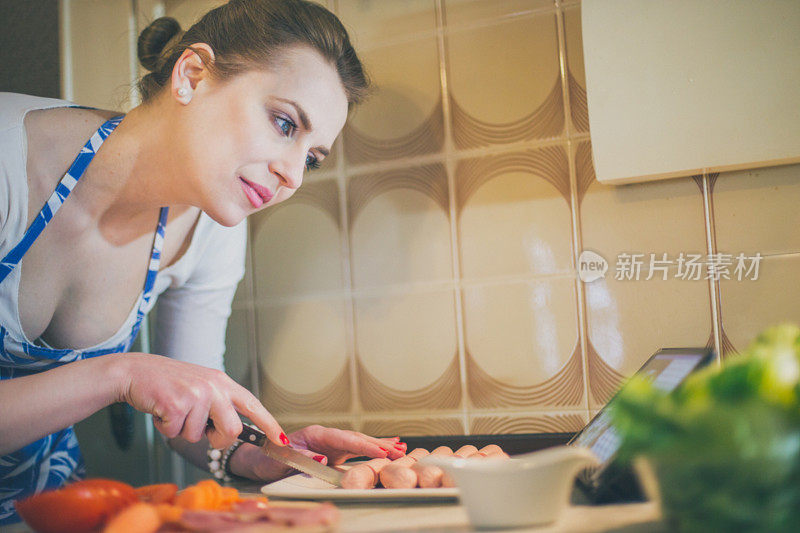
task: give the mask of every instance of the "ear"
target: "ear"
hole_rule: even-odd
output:
[[[197,50],[205,53],[206,61],[213,61],[215,56],[210,46],[205,43],[194,43],[182,53],[176,62],[173,68],[171,78],[171,95],[179,102],[185,105],[189,103],[195,90],[200,82],[204,80],[209,74],[208,68],[196,51]]]

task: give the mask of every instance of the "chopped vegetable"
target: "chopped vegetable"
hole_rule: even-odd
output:
[[[118,513],[110,520],[103,530],[103,533],[154,533],[159,529],[162,524],[162,519],[155,505],[143,502],[139,502],[129,506]]]
[[[117,481],[104,479],[90,479],[70,484],[56,490],[47,491],[16,502],[15,506],[18,513],[33,530],[42,533],[75,533],[93,530],[99,528],[112,516],[129,505],[137,501],[134,490],[131,486]]]
[[[745,352],[690,376],[682,386],[670,393],[661,392],[645,379],[635,378],[623,389],[612,407],[612,415],[622,438],[620,455],[624,460],[642,454],[652,463],[658,476],[666,515],[685,531],[754,531],[795,532],[800,519],[800,357],[800,327],[784,325],[764,331]]]
[[[156,504],[165,503],[172,503],[178,490],[178,485],[171,483],[164,483],[160,484],[156,484],[139,487],[135,489],[135,493],[140,501]]]

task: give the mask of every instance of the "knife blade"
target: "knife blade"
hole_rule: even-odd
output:
[[[278,445],[267,438],[264,432],[254,426],[243,422],[243,430],[237,438],[238,440],[261,447],[262,451],[270,458],[313,477],[320,479],[341,488],[342,471],[323,465],[289,446]],[[213,420],[208,420],[208,426],[213,428]]]

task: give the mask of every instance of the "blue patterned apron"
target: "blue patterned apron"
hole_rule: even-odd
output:
[[[69,481],[84,478],[85,469],[73,427],[68,427],[27,445],[21,449],[0,458],[0,526],[15,523],[20,520],[13,507],[13,501],[44,490],[58,487]],[[131,348],[145,315],[159,266],[168,212],[168,207],[162,207],[152,248],[146,279],[135,322],[128,336],[116,346],[94,350],[55,349],[28,343],[23,339],[13,338],[9,331],[0,323],[0,380],[24,376],[52,369],[70,362],[112,353],[127,352]],[[79,180],[103,142],[124,118],[120,115],[105,122],[86,143],[18,244],[0,261],[0,284],[4,281],[53,217]]]

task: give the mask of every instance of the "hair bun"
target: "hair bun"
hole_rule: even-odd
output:
[[[162,53],[170,40],[177,36],[181,31],[181,27],[177,20],[171,17],[160,17],[152,22],[140,33],[137,43],[137,53],[139,60],[143,67],[150,71],[154,71],[158,69]]]

